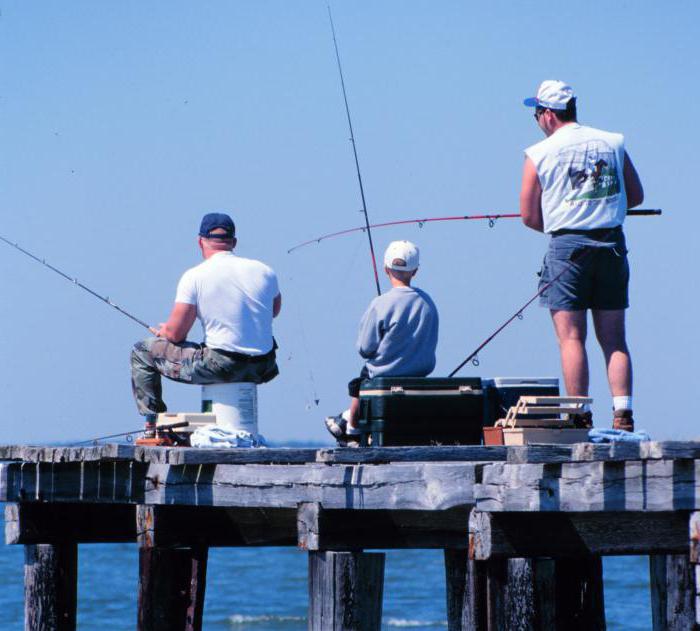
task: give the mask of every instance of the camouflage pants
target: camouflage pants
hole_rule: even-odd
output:
[[[223,352],[187,341],[176,344],[163,338],[153,337],[136,343],[131,354],[131,365],[132,387],[139,413],[143,415],[165,412],[167,408],[162,398],[161,375],[178,382],[193,384],[208,384],[242,382],[264,383],[274,378],[278,373],[274,350],[264,356],[247,359],[243,356]]]

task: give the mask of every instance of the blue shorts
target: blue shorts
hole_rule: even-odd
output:
[[[552,282],[540,295],[540,304],[552,310],[572,311],[589,309],[612,310],[626,309],[629,305],[628,288],[630,275],[624,234],[621,228],[586,231],[562,231],[552,235],[540,274],[539,290]]]

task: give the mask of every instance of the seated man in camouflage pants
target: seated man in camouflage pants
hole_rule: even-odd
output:
[[[275,272],[262,262],[235,256],[233,252],[237,242],[234,223],[227,214],[211,213],[202,218],[198,242],[204,261],[184,273],[178,285],[174,306],[167,322],[152,330],[155,336],[137,343],[131,354],[132,387],[139,413],[146,417],[146,436],[154,435],[156,414],[168,410],[162,398],[161,375],[175,381],[193,384],[204,384],[242,382],[265,383],[278,374],[271,320],[281,312],[281,297]],[[185,340],[196,318],[201,321],[205,340],[200,345]]]

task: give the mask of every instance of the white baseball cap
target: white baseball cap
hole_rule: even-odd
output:
[[[419,266],[419,250],[417,246],[409,241],[403,240],[390,243],[385,252],[384,259],[384,264],[387,268],[398,271],[415,271]]]
[[[537,92],[537,96],[528,98],[523,101],[524,105],[531,107],[540,107],[555,110],[566,110],[567,104],[571,99],[575,97],[573,90],[569,85],[557,80],[546,80],[541,83]]]

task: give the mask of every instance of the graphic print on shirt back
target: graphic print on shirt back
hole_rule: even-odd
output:
[[[621,189],[616,155],[613,149],[605,142],[601,140],[591,140],[562,149],[558,154],[559,163],[566,168],[572,191],[566,196],[566,202],[572,204],[582,201],[609,198],[619,195]]]

